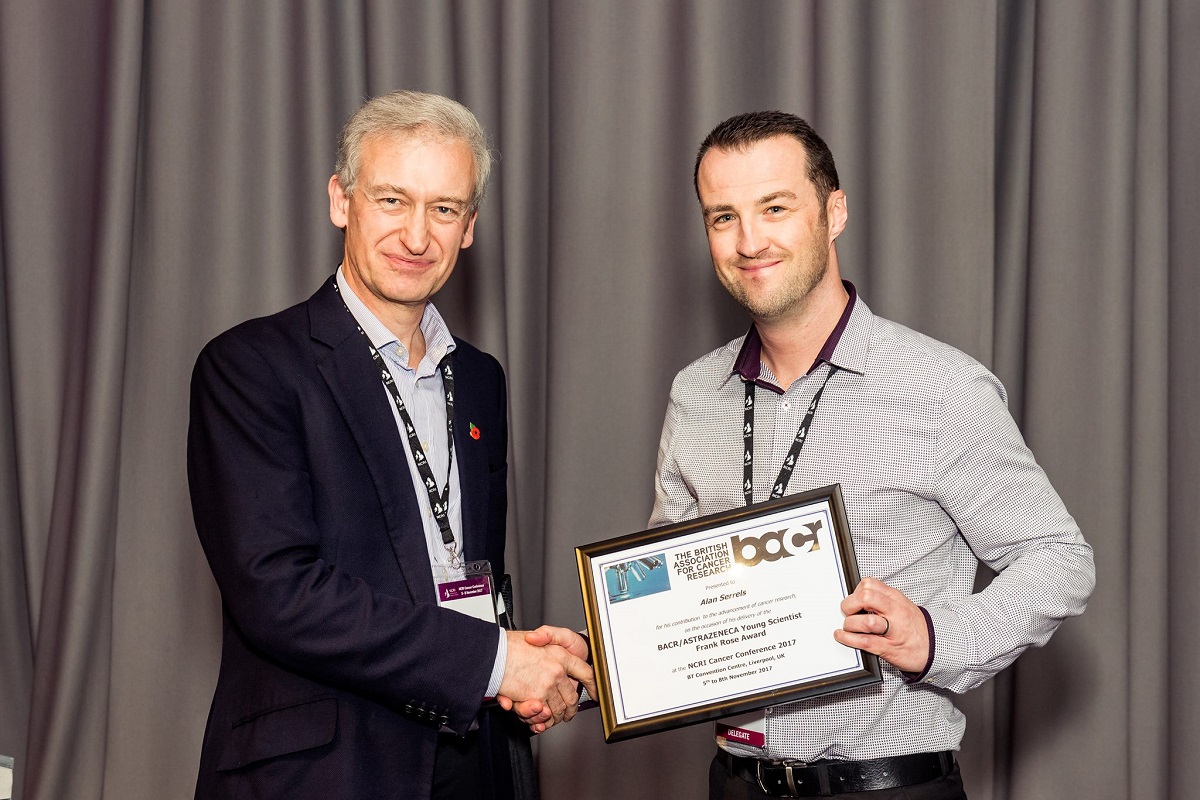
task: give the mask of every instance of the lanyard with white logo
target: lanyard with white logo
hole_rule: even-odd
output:
[[[814,396],[803,419],[771,492],[770,499],[776,499],[782,497],[789,482],[799,454],[804,445],[817,408],[826,386],[838,368],[830,363],[830,371]],[[744,482],[743,486],[746,505],[751,505],[753,501],[753,453],[755,382],[751,380],[746,380],[743,435],[744,445]]]
[[[449,353],[439,362],[445,394],[448,440],[448,460],[446,486],[440,492],[412,421],[389,370],[375,347],[368,341],[370,351],[380,372],[382,382],[388,390],[405,429],[409,447],[421,478],[427,490],[432,511],[441,533],[443,542],[449,554],[451,566],[458,569],[461,565],[448,515],[450,474],[452,469],[454,436],[453,427],[453,376]]]
[[[422,481],[428,492],[430,505],[441,534],[443,543],[449,555],[450,566],[455,569],[461,568],[462,561],[457,551],[455,538],[448,517],[450,476],[453,466],[454,426],[453,374],[451,364],[451,354],[447,353],[438,365],[442,375],[446,408],[448,443],[448,457],[446,487],[440,491],[410,416],[396,386],[389,369],[363,329],[356,324],[358,331],[366,341],[383,383],[390,395],[404,427],[410,450]],[[353,315],[343,301],[344,308]]]

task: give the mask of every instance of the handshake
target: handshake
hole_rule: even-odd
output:
[[[589,697],[597,697],[593,668],[587,663],[589,649],[587,641],[579,634],[568,629],[543,625],[534,631],[507,631],[507,657],[497,699],[502,708],[513,711],[535,734],[543,732],[558,722],[570,721],[578,710],[580,684],[587,690]]]

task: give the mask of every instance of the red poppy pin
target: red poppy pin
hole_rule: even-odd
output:
[[[481,432],[479,428],[473,423],[469,423],[469,434],[473,440],[479,440],[481,437]]]

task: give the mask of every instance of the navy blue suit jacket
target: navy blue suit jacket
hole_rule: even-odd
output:
[[[213,339],[201,353],[193,374],[188,445],[188,477],[197,531],[222,596],[223,648],[219,677],[204,739],[196,798],[428,798],[438,731],[443,725],[465,733],[480,709],[497,651],[497,626],[437,607],[423,528],[401,437],[366,341],[329,280],[304,304],[242,324]],[[461,475],[463,543],[467,560],[488,559],[497,575],[504,572],[507,461],[506,391],[502,369],[494,358],[459,340],[455,353],[455,460]],[[509,780],[506,753],[494,720],[483,724],[484,750],[495,757],[490,781],[504,798]]]

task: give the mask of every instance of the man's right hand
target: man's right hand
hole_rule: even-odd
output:
[[[573,655],[586,661],[590,654],[589,644],[584,637],[574,631],[564,628],[544,625],[539,628],[525,633],[525,642],[538,647],[554,645],[564,648]],[[512,710],[535,734],[543,732],[555,723],[550,708],[539,700],[532,699],[516,702],[509,698],[501,696],[496,699],[505,710]],[[595,698],[597,694],[593,672],[590,678],[583,675],[572,675],[587,691],[589,697]]]
[[[542,724],[545,729],[558,722],[570,720],[576,713],[578,705],[578,681],[589,687],[594,686],[593,669],[581,658],[562,646],[555,644],[536,646],[526,641],[526,631],[506,631],[508,648],[504,672],[497,697],[503,707],[510,708],[515,704],[537,702],[550,714]]]

